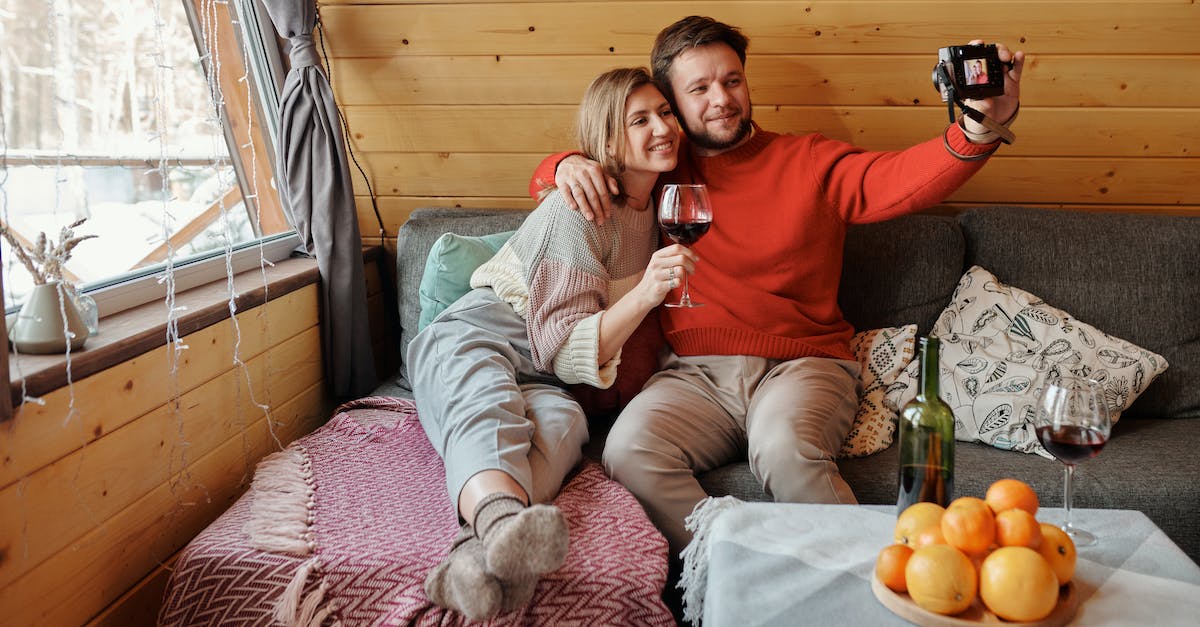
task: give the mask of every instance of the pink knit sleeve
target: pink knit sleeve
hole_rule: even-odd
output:
[[[554,260],[542,260],[530,282],[530,304],[527,326],[535,367],[544,372],[553,372],[554,359],[570,338],[576,325],[586,319],[607,308],[607,281],[600,277]],[[591,353],[598,356],[598,337],[597,335]]]
[[[530,255],[522,254],[529,283],[529,303],[526,321],[534,364],[540,371],[553,372],[554,358],[569,340],[576,325],[608,307],[608,292],[610,278],[603,262],[612,243],[601,232],[603,228],[590,223],[577,212],[568,209],[564,206],[545,215],[538,233],[528,233],[533,237],[525,242],[537,247]],[[594,362],[598,351],[598,340],[591,350]],[[541,238],[536,244],[531,240]]]

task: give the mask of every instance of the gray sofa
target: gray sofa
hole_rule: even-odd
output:
[[[1122,416],[1102,454],[1078,467],[1074,506],[1142,510],[1195,561],[1200,562],[1200,347],[1200,217],[1156,216],[1005,207],[971,209],[957,216],[915,215],[883,223],[851,227],[847,235],[840,301],[845,317],[860,330],[913,323],[925,334],[948,302],[963,271],[978,264],[1006,283],[1024,289],[1100,329],[1162,355],[1171,365]],[[526,213],[503,210],[433,208],[416,210],[399,232],[397,278],[401,328],[401,355],[415,332],[419,313],[418,289],[430,245],[445,231],[477,236],[516,228]],[[1009,475],[1033,484],[1047,506],[1062,506],[1062,465],[1038,456],[960,442],[956,451],[956,493],[981,496],[992,481]],[[839,460],[839,467],[862,503],[895,503],[896,445],[865,458]],[[744,461],[707,472],[700,480],[713,495],[731,494],[746,500],[768,500]],[[403,364],[398,381],[380,390],[392,394],[408,394]]]

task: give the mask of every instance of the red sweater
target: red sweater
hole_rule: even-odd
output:
[[[661,308],[660,317],[667,340],[678,355],[752,355],[775,359],[792,359],[807,356],[853,359],[848,346],[855,329],[844,319],[837,302],[846,225],[882,221],[919,211],[943,200],[982,167],[985,161],[963,162],[946,152],[941,136],[900,152],[871,152],[818,135],[789,136],[756,128],[755,134],[744,146],[713,157],[698,157],[683,149],[677,170],[660,178],[660,182],[706,182],[713,206],[713,227],[693,247],[700,260],[690,282],[691,298],[706,305],[695,309]],[[951,146],[962,155],[982,154],[995,146],[970,144],[956,126],[947,134]],[[544,180],[553,181],[553,171],[566,153],[545,160],[534,175],[531,192]]]

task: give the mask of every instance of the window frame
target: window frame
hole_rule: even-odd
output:
[[[228,266],[225,251],[217,250],[192,261],[172,266],[175,292],[179,292],[206,284],[227,277],[229,273],[238,274],[258,267],[262,264],[272,265],[289,257],[300,244],[300,237],[294,232],[268,236],[243,244],[232,251]],[[83,290],[96,301],[101,318],[167,297],[167,286],[159,280],[162,271],[156,271],[108,285]]]

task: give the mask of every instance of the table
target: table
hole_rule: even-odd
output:
[[[870,585],[876,555],[891,540],[895,521],[895,506],[822,505],[746,503],[729,496],[704,500],[687,520],[696,537],[684,552],[683,593],[686,619],[694,624],[701,616],[706,627],[729,625],[908,625],[886,608],[873,596]],[[1200,625],[1200,568],[1140,511],[1073,509],[1072,517],[1077,526],[1093,531],[1101,539],[1095,546],[1079,548],[1074,579],[1081,602],[1072,625]],[[1060,522],[1063,511],[1058,508],[1042,508],[1036,517],[1043,522]]]

